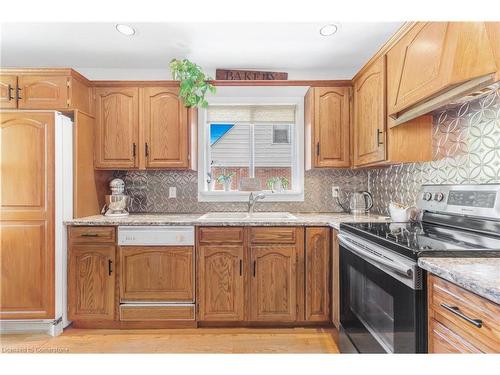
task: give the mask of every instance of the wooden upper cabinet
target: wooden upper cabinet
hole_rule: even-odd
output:
[[[69,309],[68,316],[70,320],[113,320],[115,313],[115,246],[111,245],[101,244],[97,245],[93,244],[83,245],[73,244],[69,250],[68,285],[68,305]]]
[[[244,321],[244,309],[245,305],[244,300],[244,247],[232,245],[198,245],[198,296],[199,310],[198,319],[202,321]],[[221,231],[227,228],[222,228]]]
[[[386,100],[385,89],[386,85],[385,74],[385,57],[383,56],[378,59],[361,74],[354,82],[354,119],[353,134],[354,138],[353,143],[353,162],[354,166],[359,166],[384,161],[386,157]]]
[[[190,246],[165,246],[143,247],[127,246],[120,248],[120,300],[125,301],[158,301],[181,302],[194,302],[194,248]]]
[[[350,91],[350,87],[315,87],[308,90],[305,100],[305,118],[306,132],[305,136],[306,148],[306,168],[339,167],[350,167]]]
[[[330,229],[325,227],[306,227],[305,244],[305,279],[306,283],[305,292],[305,319],[309,321],[323,321],[325,322],[330,320],[330,257]]]
[[[143,124],[145,140],[144,150],[146,162],[145,161],[146,168],[189,168],[189,141],[188,108],[186,108],[178,96],[178,88],[151,88],[143,88]]]
[[[394,118],[398,118],[398,113],[410,107],[434,96],[455,85],[470,80],[491,75],[489,79],[494,80],[493,75],[498,69],[490,40],[484,22],[418,22],[387,52],[388,96],[388,114]]]
[[[1,155],[1,174],[0,251],[1,266],[0,275],[0,319],[53,319],[55,314],[54,309],[54,260],[55,254],[54,231],[54,147],[55,130],[53,113],[42,113],[11,112],[2,114],[0,127]]]
[[[69,106],[68,94],[70,77],[60,75],[48,76],[42,75],[38,76],[34,75],[18,76],[18,109],[58,109],[70,107]]]
[[[17,75],[0,75],[0,109],[13,109],[17,108],[17,98],[16,94],[17,84]]]
[[[250,321],[276,321],[291,322],[297,320],[297,250],[295,245],[260,245],[250,247],[251,259],[251,280],[250,287],[251,291],[250,300]]]
[[[139,91],[137,87],[122,87],[102,88],[95,88],[96,106],[95,160],[95,166],[98,168],[116,169],[121,168],[136,168],[138,164],[137,156],[139,143]]]

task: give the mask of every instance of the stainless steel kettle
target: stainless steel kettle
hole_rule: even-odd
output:
[[[354,214],[365,213],[369,211],[373,206],[373,198],[370,192],[364,191],[356,191],[358,192],[353,192],[350,198],[349,206],[350,212]]]

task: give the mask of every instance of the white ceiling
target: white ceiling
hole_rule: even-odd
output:
[[[402,24],[397,22],[379,23],[341,23],[336,34],[329,37],[320,36],[319,29],[324,24],[314,23],[130,23],[136,30],[136,35],[128,37],[116,32],[114,23],[2,23],[0,31],[0,64],[6,67],[73,67],[92,79],[169,79],[168,64],[172,58],[188,58],[200,65],[213,75],[216,68],[241,68],[283,71],[289,72],[289,79],[350,79],[369,58]]]

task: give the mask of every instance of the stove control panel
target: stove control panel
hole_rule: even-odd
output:
[[[468,216],[481,217],[500,220],[500,184],[484,184],[482,185],[423,185],[417,200],[417,207],[425,211],[452,214],[458,214]]]

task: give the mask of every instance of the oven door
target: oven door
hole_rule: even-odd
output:
[[[402,258],[391,254],[387,257],[379,251],[373,252],[367,252],[365,247],[356,245],[350,241],[340,240],[340,310],[341,333],[339,343],[341,352],[378,353],[412,353],[425,352],[426,348],[425,336],[425,294],[422,288],[421,270],[410,266],[413,261],[403,262],[396,262]],[[421,280],[415,280],[414,272],[418,273]],[[381,254],[381,263],[376,259]],[[390,263],[395,260],[394,264]]]

